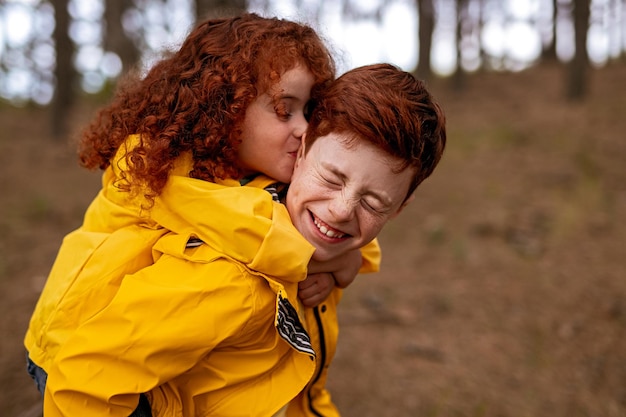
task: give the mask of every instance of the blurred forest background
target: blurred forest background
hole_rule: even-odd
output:
[[[361,276],[346,292],[340,309],[341,333],[339,350],[331,372],[330,388],[344,417],[387,416],[545,416],[626,417],[626,170],[624,166],[626,151],[626,0],[255,0],[249,1],[169,0],[1,0],[0,5],[0,325],[0,416],[31,417],[40,415],[40,398],[26,372],[22,339],[32,311],[63,236],[80,225],[85,208],[99,189],[99,173],[79,169],[71,140],[111,94],[119,77],[134,66],[146,67],[183,38],[196,18],[250,11],[308,21],[333,43],[329,22],[344,27],[366,24],[370,30],[394,23],[392,9],[415,17],[413,38],[380,41],[382,48],[391,50],[394,42],[416,48],[396,63],[426,81],[448,116],[449,145],[439,169],[417,191],[415,202],[381,235],[384,257],[381,274]],[[335,46],[342,70],[350,68],[355,43]],[[519,41],[508,46],[504,39],[513,36]]]

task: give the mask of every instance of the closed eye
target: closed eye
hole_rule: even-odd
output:
[[[342,185],[340,179],[323,175],[321,175],[322,180],[328,184],[339,187]]]
[[[377,214],[385,214],[390,209],[383,202],[376,198],[372,196],[366,196],[361,200],[364,207],[369,210]]]
[[[372,211],[378,213],[379,211],[379,209],[373,205],[371,204],[366,200],[362,200],[363,205],[367,210]]]
[[[289,120],[292,116],[292,115],[288,110],[284,103],[280,102],[274,106],[274,111],[278,118],[285,121]]]

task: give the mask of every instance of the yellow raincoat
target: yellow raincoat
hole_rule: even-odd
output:
[[[326,368],[319,360],[330,363],[336,342],[336,317],[334,309],[340,290],[327,300],[329,322],[325,342],[327,349],[312,345],[297,313],[297,283],[306,277],[306,266],[313,249],[294,229],[284,207],[273,202],[263,187],[270,182],[261,177],[244,188],[232,180],[219,185],[186,177],[190,161],[183,158],[148,214],[114,186],[120,175],[110,167],[103,176],[103,189],[87,211],[83,226],[66,237],[34,313],[24,342],[32,360],[50,374],[44,403],[45,416],[129,415],[136,406],[139,393],[147,392],[155,416],[271,416],[291,399],[310,391],[320,407],[335,410],[323,388],[325,376],[313,371]],[[289,408],[289,415],[308,415],[305,399]],[[187,247],[191,236],[205,242],[197,247]],[[309,389],[301,391],[315,374],[317,383]],[[319,314],[308,308],[306,323]],[[369,270],[377,268],[375,244],[374,257]]]

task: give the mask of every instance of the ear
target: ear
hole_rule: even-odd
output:
[[[398,210],[392,215],[390,219],[393,219],[398,216],[409,203],[414,200],[415,196],[415,195],[413,192],[402,204]]]
[[[301,143],[297,153],[296,159],[296,163],[301,159],[303,158],[306,150],[306,133],[304,133],[301,138]]]

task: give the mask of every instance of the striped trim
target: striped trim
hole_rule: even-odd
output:
[[[186,248],[192,248],[201,246],[204,242],[200,239],[196,237],[191,237],[186,244]]]
[[[264,190],[268,192],[272,195],[272,199],[277,202],[280,202],[279,189],[279,187],[283,184],[279,183],[274,183],[265,187]]]
[[[278,297],[278,319],[276,327],[281,337],[288,343],[297,350],[301,352],[310,354],[315,356],[315,352],[313,348],[308,334],[300,322],[296,309],[292,306],[290,302],[279,294]]]

